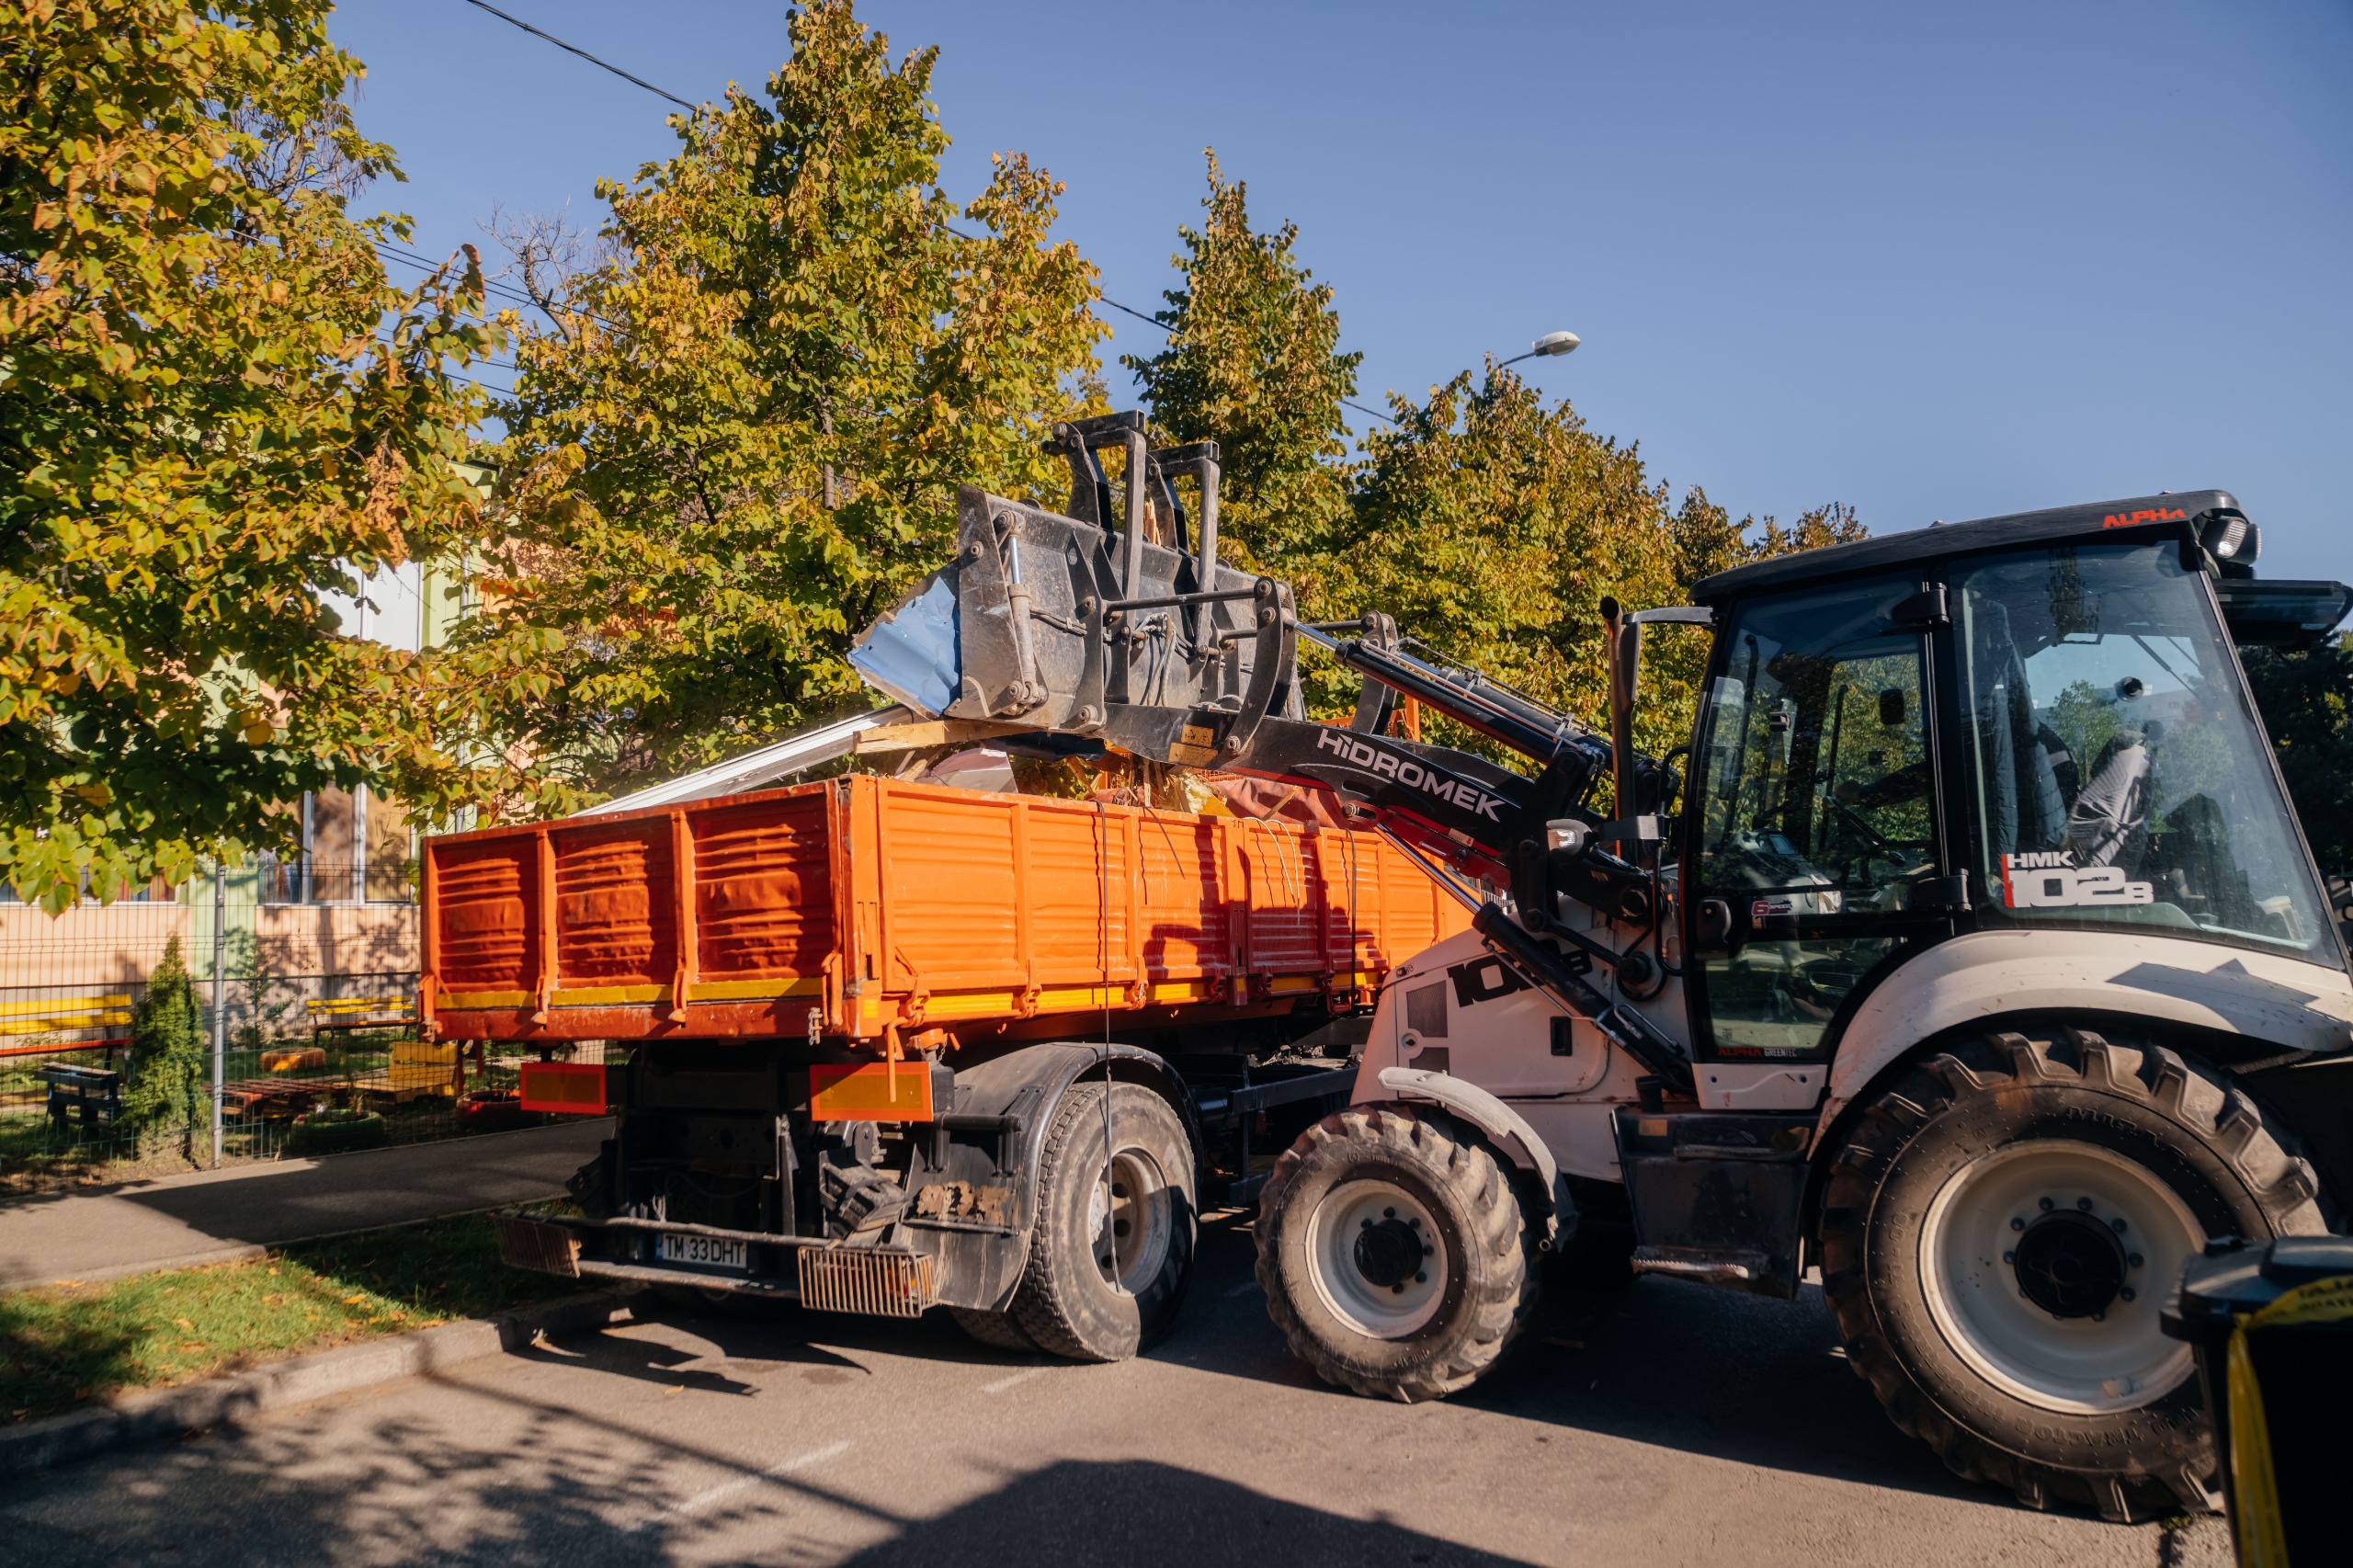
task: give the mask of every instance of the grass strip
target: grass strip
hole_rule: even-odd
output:
[[[269,1257],[86,1284],[70,1282],[0,1294],[0,1419],[12,1424],[59,1413],[128,1392],[171,1386],[243,1369],[258,1362],[491,1312],[577,1290],[578,1282],[508,1267],[500,1261],[490,1217],[473,1214],[294,1246]]]

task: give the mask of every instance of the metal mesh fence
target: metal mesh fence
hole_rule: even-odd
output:
[[[77,1183],[115,1181],[214,1162],[214,1103],[219,1102],[218,1158],[227,1162],[322,1153],[517,1128],[540,1121],[517,1105],[517,1071],[527,1055],[512,1045],[420,1040],[415,1020],[417,913],[405,877],[373,887],[357,867],[265,863],[101,904],[89,900],[61,915],[0,901],[0,1190],[19,1192]],[[140,1014],[176,949],[194,1006],[142,1026]],[[559,1059],[602,1062],[599,1043],[557,1051]]]

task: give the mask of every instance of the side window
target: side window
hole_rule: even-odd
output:
[[[1917,587],[1908,581],[1858,585],[1741,610],[1730,630],[1729,656],[1711,692],[1700,760],[1699,895],[1727,900],[1746,938],[1733,955],[1705,960],[1702,979],[1718,1052],[1786,1057],[1812,1052],[1848,993],[1903,937],[1888,923],[1912,908],[1920,883],[1939,873],[1922,636],[1893,630],[1890,611]]]

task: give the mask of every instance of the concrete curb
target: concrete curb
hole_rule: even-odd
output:
[[[81,1270],[71,1277],[74,1284],[93,1284],[142,1275],[265,1258],[272,1249],[266,1244],[246,1243],[233,1244],[173,1256]],[[65,1278],[0,1282],[0,1293],[37,1290],[65,1284]]]
[[[628,1316],[627,1298],[599,1290],[493,1315],[332,1348],[189,1385],[125,1396],[107,1405],[50,1417],[0,1434],[0,1474],[22,1473],[139,1444],[165,1441],[263,1413],[443,1369],[493,1354],[519,1350],[540,1337],[599,1329]]]

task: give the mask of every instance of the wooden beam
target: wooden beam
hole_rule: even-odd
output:
[[[971,720],[941,719],[894,725],[881,726],[863,732],[856,738],[855,752],[858,755],[902,752],[944,745],[969,744],[1029,731],[1031,726]]]

